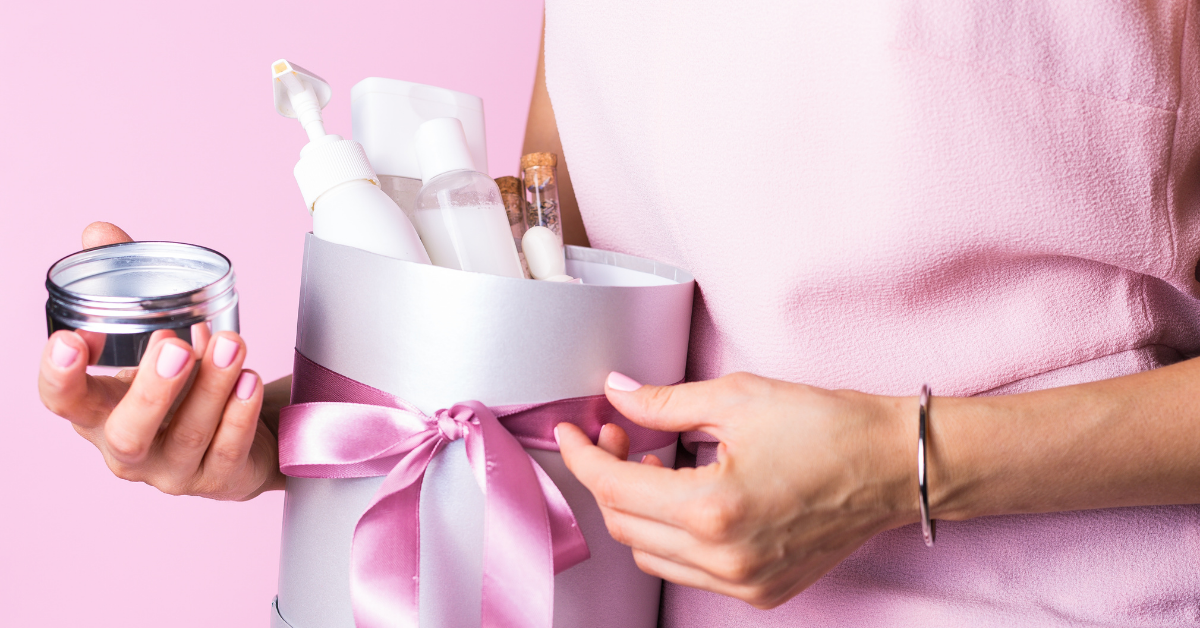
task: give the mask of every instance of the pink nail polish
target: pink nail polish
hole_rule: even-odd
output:
[[[559,427],[557,424],[553,430],[553,433],[556,444],[559,444]]]
[[[161,377],[165,379],[170,379],[176,376],[180,373],[190,357],[190,351],[182,348],[175,344],[167,344],[163,345],[156,363],[156,373]]]
[[[243,372],[239,378],[236,387],[236,395],[239,400],[248,400],[255,392],[258,378],[254,373],[248,372]]]
[[[613,371],[607,376],[607,386],[615,390],[627,392],[634,391],[640,388],[642,384],[631,378],[619,372]]]
[[[218,368],[227,368],[233,361],[237,354],[239,349],[239,344],[223,336],[218,338],[213,351],[213,363]]]
[[[67,344],[60,339],[56,339],[51,354],[51,359],[54,364],[60,368],[66,368],[73,364],[79,354],[79,350]]]

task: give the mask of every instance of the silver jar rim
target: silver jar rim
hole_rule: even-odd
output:
[[[235,277],[230,260],[219,252],[205,247],[175,242],[146,241],[113,244],[80,251],[62,258],[49,268],[46,278],[48,315],[77,329],[111,333],[130,333],[170,327],[181,327],[205,321],[236,305]]]

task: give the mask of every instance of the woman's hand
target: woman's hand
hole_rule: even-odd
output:
[[[148,483],[171,495],[199,495],[217,499],[242,500],[283,485],[278,466],[276,437],[259,415],[264,404],[264,388],[256,372],[241,369],[247,354],[245,343],[236,332],[219,332],[209,337],[206,325],[193,334],[194,348],[170,331],[154,332],[138,369],[120,373],[115,377],[92,377],[85,372],[91,354],[99,347],[89,347],[85,333],[61,331],[51,336],[42,354],[38,389],[46,408],[70,421],[78,432],[100,450],[111,471],[123,479]],[[95,223],[84,230],[84,248],[131,240],[122,230],[106,223]]]
[[[555,430],[567,467],[596,495],[612,537],[631,547],[640,569],[670,581],[739,598],[761,608],[776,607],[804,589],[880,531],[919,520],[916,481],[916,400],[885,398],[849,391],[830,391],[738,373],[710,381],[672,386],[643,386],[615,372],[607,381],[606,396],[623,415],[646,427],[668,431],[701,430],[719,439],[717,463],[698,468],[668,469],[651,455],[640,464],[627,462],[628,437],[617,425],[605,425],[597,447],[574,424],[562,423]]]

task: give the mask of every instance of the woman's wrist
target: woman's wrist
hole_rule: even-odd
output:
[[[1172,372],[1195,367],[1182,364],[1152,372],[1086,384],[1006,396],[957,398],[934,397],[930,406],[928,455],[929,497],[932,517],[939,519],[960,520],[989,515],[1016,514],[1170,503],[1190,503],[1200,491],[1178,490],[1187,485],[1188,463],[1197,438],[1190,414],[1170,401],[1184,393],[1186,377],[1171,377]]]
[[[960,520],[1006,512],[1012,506],[1003,502],[1006,491],[998,491],[997,487],[1018,479],[1003,460],[1015,458],[1013,431],[1000,429],[1005,425],[1015,429],[1014,410],[1004,397],[978,398],[940,397],[934,394],[929,403],[926,427],[926,465],[928,500],[931,519]],[[918,413],[917,401],[914,397],[910,422],[913,442],[912,466],[914,495],[916,491],[916,448]]]
[[[888,529],[919,522],[920,518],[917,470],[917,423],[918,401],[916,397],[874,397],[877,406],[876,419],[871,425],[872,434],[866,439],[870,446],[880,484],[879,498],[885,518],[881,529]]]
[[[981,484],[972,474],[971,445],[961,449],[952,448],[951,441],[959,436],[959,425],[963,416],[979,412],[968,399],[933,396],[930,402],[926,428],[926,468],[930,516],[934,519],[965,519],[989,513],[989,507],[980,503],[980,495],[972,488]],[[887,487],[884,500],[892,518],[891,528],[921,522],[918,464],[919,397],[908,397],[878,397],[882,419],[879,423],[880,431],[873,440],[875,449],[883,454],[879,457],[883,464],[879,471]]]

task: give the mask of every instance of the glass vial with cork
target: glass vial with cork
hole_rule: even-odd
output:
[[[505,176],[494,179],[500,191],[501,197],[521,263],[526,278],[532,278],[529,269],[522,247],[522,237],[526,230],[524,219],[524,197],[522,193],[520,178],[509,176]]]
[[[540,226],[550,229],[558,238],[561,244],[563,238],[561,225],[556,171],[557,157],[554,153],[540,152],[523,155],[520,161],[523,187],[525,191],[525,229]]]

